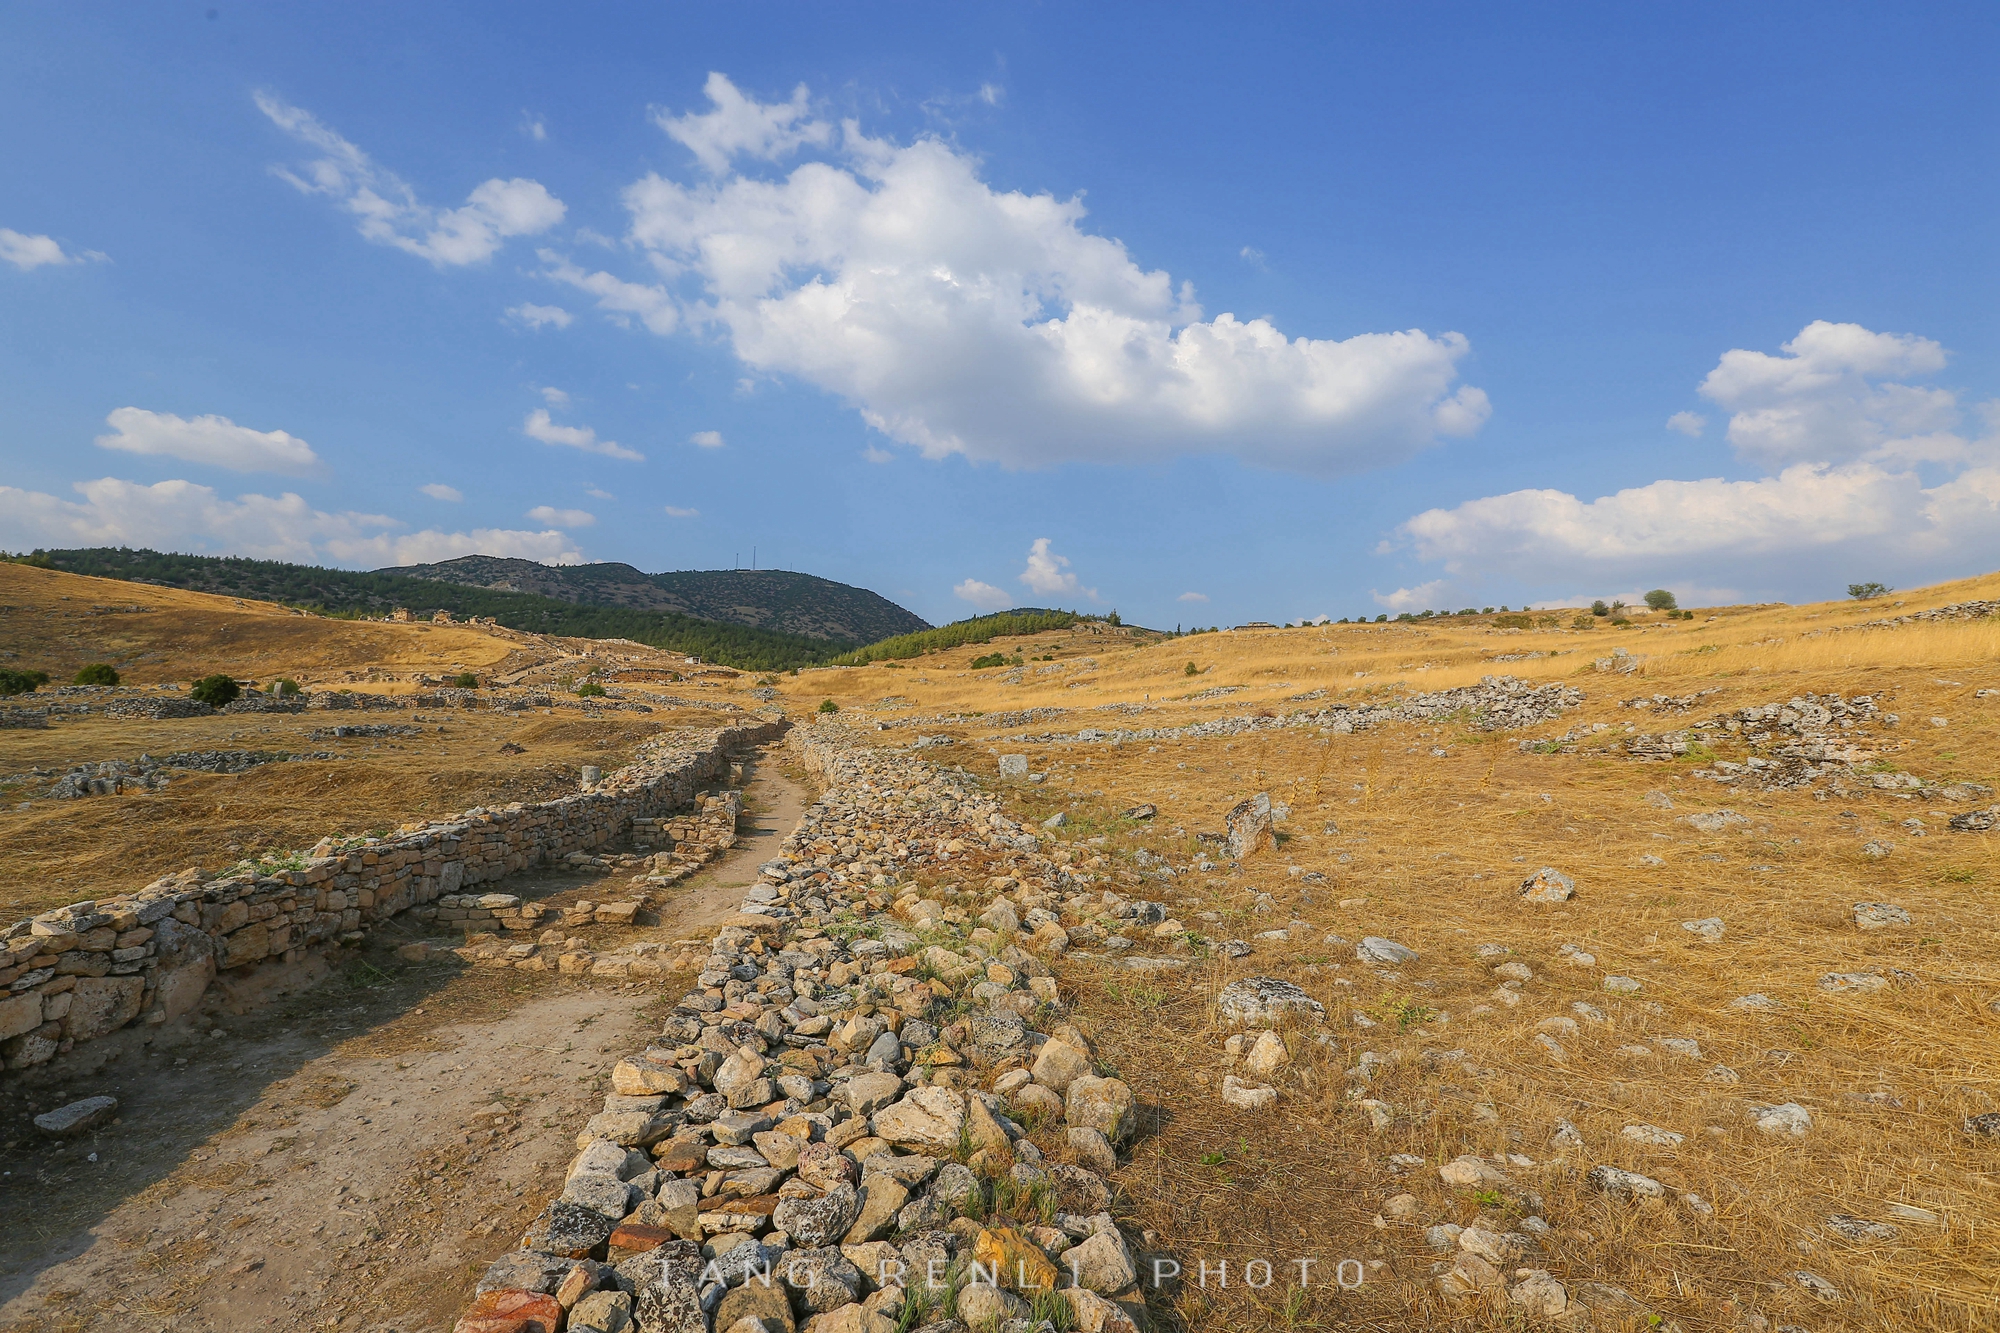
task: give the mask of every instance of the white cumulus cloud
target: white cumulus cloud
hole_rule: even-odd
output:
[[[524,303],[507,309],[506,313],[519,322],[533,329],[539,329],[544,327],[567,328],[573,321],[573,316],[566,310],[558,306]]]
[[[526,512],[524,516],[539,524],[562,529],[592,526],[596,521],[595,516],[587,511],[576,509],[562,509],[545,505],[535,507]]]
[[[296,562],[371,567],[434,562],[468,554],[512,556],[554,564],[581,563],[584,555],[564,533],[481,528],[467,532],[407,531],[393,518],[354,512],[332,513],[316,510],[297,494],[221,496],[214,489],[181,479],[146,485],[109,477],[75,484],[80,501],[0,485],[0,530],[17,542],[54,546],[122,545],[199,553],[231,554]]]
[[[566,426],[554,423],[547,409],[535,409],[528,414],[523,424],[524,434],[543,443],[574,448],[587,452],[630,461],[644,461],[644,455],[612,441],[599,439],[593,428]]]
[[[1081,595],[1093,601],[1100,600],[1096,590],[1082,586],[1077,575],[1069,569],[1070,560],[1052,551],[1051,538],[1037,538],[1031,545],[1024,570],[1018,579],[1035,593],[1048,596]]]
[[[1906,571],[1901,577],[1935,577],[1989,568],[2000,559],[2000,407],[1981,403],[1972,431],[1954,391],[1886,378],[1934,373],[1946,364],[1945,350],[1930,339],[1817,320],[1773,355],[1739,349],[1726,352],[1701,385],[1701,394],[1732,412],[1727,438],[1749,462],[1778,464],[1772,473],[1748,479],[1661,480],[1587,500],[1560,488],[1525,489],[1419,513],[1399,528],[1400,543],[1458,577],[1497,573],[1568,584],[1581,567],[1606,581],[1642,578],[1715,588],[1774,584],[1821,587],[1836,569]]]
[[[1003,589],[976,579],[968,578],[953,586],[954,596],[971,604],[982,611],[997,611],[1007,609],[1014,604],[1015,599]]]
[[[1684,410],[1674,413],[1665,422],[1668,429],[1692,438],[1698,438],[1704,433],[1707,423],[1706,418],[1696,412]]]
[[[955,453],[1010,465],[1150,461],[1187,453],[1226,452],[1260,465],[1329,475],[1398,461],[1446,436],[1477,432],[1490,411],[1483,391],[1456,382],[1468,344],[1459,333],[1364,332],[1342,340],[1290,337],[1265,319],[1205,318],[1190,285],[1138,264],[1119,240],[1087,232],[1081,199],[995,190],[982,179],[976,157],[934,137],[903,145],[811,121],[803,92],[787,104],[759,104],[712,78],[713,112],[661,121],[692,147],[699,141],[713,179],[689,186],[652,173],[626,189],[631,240],[651,261],[658,283],[636,283],[546,254],[546,275],[598,296],[600,307],[638,317],[659,333],[685,323],[717,329],[750,370],[794,376],[848,401],[872,427],[935,458]],[[776,181],[727,169],[732,155],[772,156],[809,145],[828,149]]]
[[[108,256],[96,251],[66,252],[58,241],[47,235],[21,233],[8,228],[0,228],[0,259],[24,271],[43,266],[54,266],[106,260]]]
[[[1377,604],[1390,611],[1398,612],[1434,609],[1439,605],[1440,594],[1444,593],[1447,586],[1446,581],[1440,579],[1405,588],[1399,588],[1387,594],[1371,591],[1371,597]]]
[[[297,168],[274,168],[274,173],[304,193],[329,197],[358,219],[361,235],[374,242],[391,245],[441,266],[481,263],[498,251],[506,238],[543,232],[563,220],[567,207],[536,181],[522,178],[488,180],[473,189],[463,207],[442,211],[421,203],[410,186],[308,112],[261,91],[253,95],[258,108],[281,130],[321,155]]]
[[[190,418],[125,406],[109,413],[106,420],[113,432],[96,437],[95,443],[103,448],[136,454],[162,456],[241,471],[261,471],[300,475],[318,471],[321,461],[307,442],[282,430],[263,432],[237,425],[228,418],[213,414]]]
[[[455,503],[463,501],[463,493],[448,484],[432,483],[418,487],[421,493],[434,499]]]
[[[725,443],[724,438],[720,432],[712,430],[706,430],[692,434],[689,438],[689,442],[701,448],[708,449],[715,449],[723,447]]]
[[[1210,599],[1207,595],[1199,592],[1189,591],[1179,595],[1176,600],[1185,603],[1207,603]]]
[[[791,153],[808,144],[824,145],[831,137],[831,126],[808,117],[809,91],[803,83],[796,87],[789,103],[760,103],[742,93],[727,76],[711,71],[703,89],[713,108],[706,113],[689,113],[676,117],[655,109],[654,121],[665,133],[688,148],[711,176],[725,172],[737,154],[771,161]]]

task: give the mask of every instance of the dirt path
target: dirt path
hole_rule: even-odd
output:
[[[483,1265],[509,1247],[557,1183],[572,1151],[571,1131],[598,1107],[612,1054],[645,1040],[676,985],[618,985],[396,960],[393,949],[408,938],[383,929],[365,949],[339,954],[335,971],[292,977],[295,993],[250,995],[213,987],[214,1006],[169,1030],[128,1032],[92,1045],[95,1071],[80,1063],[0,1086],[0,1324],[5,1333],[198,1331],[312,1327],[408,1333],[447,1329]],[[638,937],[691,938],[733,913],[744,889],[800,815],[805,793],[768,759],[749,763],[742,842],[661,909],[661,923]],[[27,1124],[36,1111],[103,1091],[121,1098],[120,1120],[93,1135],[54,1147]]]

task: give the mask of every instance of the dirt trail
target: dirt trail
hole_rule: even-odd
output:
[[[338,955],[335,972],[293,976],[291,995],[212,992],[216,1006],[167,1030],[123,1033],[92,1045],[98,1070],[78,1062],[0,1087],[0,1332],[173,1329],[175,1333],[311,1327],[403,1333],[448,1329],[480,1269],[514,1243],[542,1200],[555,1191],[572,1150],[570,1131],[598,1106],[611,1055],[654,1031],[672,985],[623,985],[398,961],[393,950],[404,938],[384,929],[362,950]],[[767,757],[749,762],[741,843],[683,890],[637,938],[692,938],[727,917],[802,810],[806,794]],[[34,1112],[103,1091],[121,1098],[120,1121],[80,1140],[54,1147],[27,1124]]]

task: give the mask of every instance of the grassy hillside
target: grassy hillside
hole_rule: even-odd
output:
[[[386,569],[376,572],[494,590],[529,593],[589,605],[667,612],[847,644],[866,643],[930,628],[921,618],[873,592],[803,573],[765,570],[684,571],[649,574],[627,564],[611,562],[576,566],[550,566],[527,560],[475,555],[439,563]]]
[[[511,629],[580,638],[622,638],[749,670],[778,670],[824,662],[853,644],[702,619],[677,612],[583,605],[533,593],[499,591],[378,572],[357,572],[235,557],[209,557],[120,548],[37,551],[29,561],[67,572],[277,602],[337,617],[379,616],[401,606],[425,617],[441,609],[461,618],[488,617]]]

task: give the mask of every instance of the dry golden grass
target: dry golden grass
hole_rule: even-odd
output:
[[[582,764],[611,769],[630,760],[641,741],[675,727],[719,727],[729,719],[724,712],[682,708],[589,716],[559,698],[556,711],[515,717],[482,710],[244,714],[158,721],[59,716],[48,729],[0,729],[0,922],[82,899],[125,893],[188,865],[213,869],[254,853],[300,851],[325,836],[371,832],[484,805],[544,799],[574,789]],[[308,689],[342,687],[353,681],[380,693],[408,693],[421,677],[464,669],[549,674],[579,659],[575,643],[474,627],[328,620],[266,604],[0,564],[0,664],[48,670],[59,685],[84,662],[117,662],[127,684],[180,682],[219,670],[245,679],[296,678]],[[235,775],[180,772],[162,791],[65,801],[20,801],[46,780],[6,781],[39,769],[61,772],[81,763],[212,749],[339,753],[347,758],[266,764]],[[405,738],[313,738],[316,729],[360,722],[417,726]],[[620,660],[664,662],[673,655],[621,647]]]
[[[2000,1144],[1964,1133],[1963,1118],[2000,1108],[2000,836],[1947,832],[1952,805],[1876,792],[1817,800],[1810,792],[1742,791],[1691,776],[1695,761],[1636,762],[1621,751],[1628,724],[1651,732],[1802,693],[1874,694],[1904,722],[1874,739],[1875,763],[1923,776],[2000,785],[2000,695],[2000,633],[1992,620],[1853,630],[1839,627],[2000,593],[2000,576],[1900,595],[1906,605],[1729,608],[1647,628],[1507,633],[1456,623],[1245,632],[1109,647],[1060,633],[993,645],[1059,660],[1006,673],[966,667],[975,650],[782,682],[795,708],[832,696],[846,710],[894,719],[968,715],[918,727],[960,742],[924,755],[991,777],[996,752],[1024,752],[1044,782],[1005,789],[1022,818],[1068,810],[1075,835],[1187,856],[1234,802],[1261,789],[1293,809],[1280,844],[1240,868],[1124,891],[1169,899],[1178,920],[1220,939],[1306,922],[1287,942],[1257,941],[1251,957],[1147,977],[1077,962],[1068,972],[1113,1061],[1155,1117],[1121,1182],[1134,1216],[1183,1258],[1232,1259],[1232,1288],[1175,1292],[1167,1303],[1187,1329],[1508,1326],[1505,1310],[1447,1306],[1428,1285],[1434,1260],[1418,1227],[1373,1224],[1385,1198],[1408,1189],[1424,1202],[1427,1222],[1517,1219],[1534,1189],[1556,1229],[1532,1266],[1621,1286],[1687,1328],[1735,1328],[1747,1313],[1814,1328],[1983,1330],[1999,1323]],[[1519,733],[1472,733],[1455,724],[1394,724],[1347,736],[1292,728],[1214,740],[1032,745],[1006,736],[1156,726],[1464,685],[1498,672],[1580,686],[1587,700],[1558,722]],[[1293,978],[1327,1004],[1334,1052],[1300,1041],[1275,1115],[1243,1116],[1218,1100],[1226,1064],[1210,1001],[1223,982],[1252,973]],[[1258,1257],[1380,1262],[1361,1292],[1291,1293],[1243,1289],[1240,1262]],[[1714,1204],[1706,1220],[1679,1202],[1616,1204],[1584,1189],[1581,1172],[1597,1162],[1628,1167]],[[1442,1186],[1433,1167],[1462,1153],[1517,1153],[1538,1163],[1485,1201]],[[1369,1093],[1397,1110],[1379,1134],[1345,1096],[1344,1071],[1367,1049],[1392,1059]],[[1325,935],[1394,937],[1422,955],[1389,981]],[[1771,1140],[1749,1126],[1749,1103],[1805,1104],[1815,1125],[1804,1139]],[[1542,864],[1575,876],[1577,899],[1554,909],[1522,905],[1516,886]],[[1560,1061],[1534,1043],[1535,1026],[1583,1000],[1611,1021],[1563,1037]],[[1869,996],[1824,993],[1823,974],[1898,968],[1911,978]],[[1856,901],[1890,901],[1911,911],[1915,927],[1862,933],[1849,917]],[[1716,690],[1671,721],[1617,707],[1618,699]],[[1568,753],[1523,753],[1516,741],[1581,724],[1608,724]],[[1827,1230],[1836,1212],[1897,1226],[1896,1240],[1854,1242]],[[1531,967],[1517,1008],[1495,999],[1501,960]],[[1751,822],[1716,835],[1697,832],[1684,816],[1727,807]],[[1686,1136],[1677,1149],[1650,1148],[1622,1137],[1625,1125],[1654,1125]],[[1069,715],[1023,725],[969,715],[1055,706]],[[1792,1279],[1798,1269],[1825,1276],[1843,1299],[1822,1305]],[[1727,924],[1722,942],[1703,945],[1679,923],[1715,915]],[[1587,1147],[1563,1153],[1549,1142],[1558,1118],[1575,1123]],[[1645,660],[1628,676],[1594,668],[1615,646]],[[1161,808],[1149,826],[1119,820],[1117,811],[1142,800]],[[1605,975],[1636,977],[1644,989],[1628,998],[1602,990]],[[1891,1203],[1939,1213],[1938,1227],[1894,1218]],[[1400,1151],[1431,1165],[1392,1176],[1385,1159]],[[1694,1038],[1700,1059],[1670,1055],[1661,1037]],[[1752,991],[1777,1003],[1761,1013],[1726,1007]],[[1563,943],[1595,955],[1591,968],[1567,963]],[[1862,852],[1872,838],[1896,844],[1885,860]],[[1181,698],[1220,685],[1241,687],[1222,698]],[[1719,1064],[1741,1082],[1703,1080]],[[1285,702],[1323,687],[1325,703]],[[1135,702],[1152,712],[1093,712]]]

